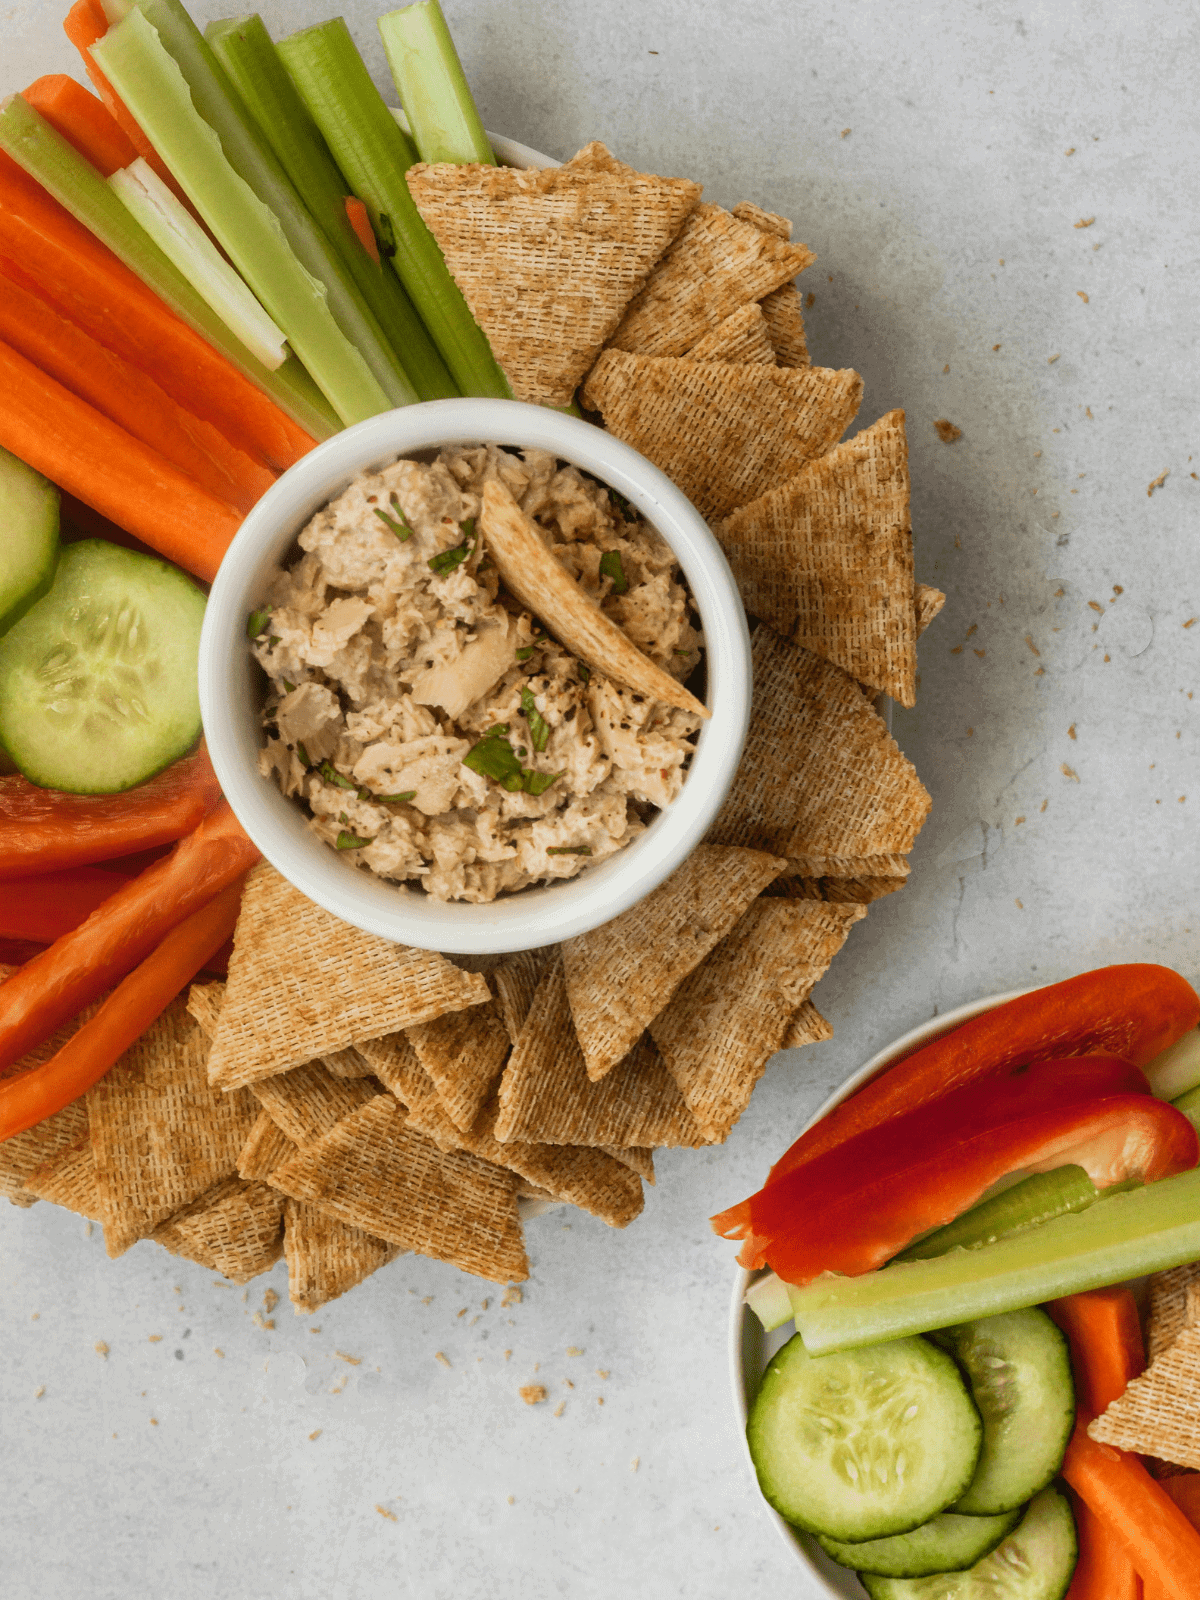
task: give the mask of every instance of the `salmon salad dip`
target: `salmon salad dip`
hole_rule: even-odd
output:
[[[299,536],[300,558],[276,574],[248,625],[254,653],[268,678],[260,770],[306,808],[313,830],[354,864],[384,878],[418,885],[436,899],[483,903],[535,883],[573,876],[630,843],[682,789],[700,722],[698,714],[637,693],[588,667],[503,588],[479,526],[484,485],[494,480],[506,487],[562,569],[640,651],[680,683],[701,664],[703,639],[677,560],[661,535],[610,489],[548,453],[487,445],[445,448],[430,462],[405,459],[360,477],[311,519]]]

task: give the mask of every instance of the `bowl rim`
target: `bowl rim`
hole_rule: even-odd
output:
[[[735,1414],[738,1419],[742,1459],[754,1485],[761,1508],[806,1574],[810,1594],[823,1600],[842,1600],[867,1595],[854,1574],[827,1558],[814,1539],[786,1521],[761,1494],[746,1437],[750,1398],[753,1367],[763,1368],[762,1347],[768,1338],[745,1302],[746,1291],[765,1271],[738,1270],[733,1286],[727,1328],[727,1353]],[[877,1052],[827,1097],[800,1131],[807,1132],[847,1098],[897,1062],[976,1017],[1032,991],[1031,986],[977,998],[914,1027]],[[831,1586],[834,1579],[841,1581],[841,1587]]]
[[[458,397],[413,405],[368,419],[320,444],[284,473],[245,518],[220,567],[208,601],[198,657],[201,711],[214,769],[236,816],[267,860],[312,901],[364,931],[421,948],[464,954],[500,953],[543,946],[592,930],[643,899],[681,864],[707,832],[735,776],[749,721],[752,677],[748,624],[735,581],[720,546],[699,513],[668,476],[622,441],[578,417],[517,401]],[[485,905],[433,901],[420,890],[358,872],[315,838],[299,810],[257,771],[258,738],[251,745],[243,702],[251,679],[251,657],[244,640],[244,618],[257,602],[256,589],[311,516],[363,470],[427,448],[486,440],[552,450],[625,495],[670,543],[687,580],[704,628],[710,719],[703,724],[681,793],[631,844],[576,878],[528,888]]]

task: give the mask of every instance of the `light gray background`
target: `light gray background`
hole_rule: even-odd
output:
[[[447,10],[487,125],[559,157],[597,136],[642,169],[700,178],[713,201],[754,200],[790,216],[819,259],[800,282],[817,297],[807,317],[814,360],[864,373],[863,424],[896,405],[909,414],[918,576],[949,591],[947,608],[921,647],[921,702],[894,729],[935,798],[906,890],[874,906],[815,995],[836,1039],[774,1063],[724,1149],[662,1155],[644,1216],[623,1235],[560,1211],[531,1224],[532,1277],[520,1306],[500,1308],[498,1292],[435,1264],[404,1257],[341,1302],[301,1319],[282,1301],[269,1332],[250,1321],[268,1281],[286,1296],[282,1266],[244,1295],[143,1242],[114,1264],[78,1218],[45,1205],[1,1214],[0,1332],[1,1589],[31,1599],[244,1596],[271,1585],[305,1600],[390,1596],[600,1597],[801,1593],[804,1585],[761,1515],[731,1420],[724,1342],[733,1251],[708,1233],[706,1215],[748,1192],[826,1091],[899,1031],[972,997],[1123,960],[1163,960],[1195,979],[1200,645],[1197,510],[1196,325],[1200,147],[1192,120],[1200,27],[1187,0],[934,4],[915,0],[849,0],[839,5],[766,0],[449,0]],[[13,91],[46,70],[78,73],[56,2],[6,12],[3,89]],[[381,86],[387,79],[371,6],[356,4],[348,17]],[[325,17],[326,6],[310,0],[264,9],[277,35]],[[530,1409],[516,1395],[530,1380],[547,1384],[551,1402]],[[933,431],[942,416],[964,430],[949,447]]]

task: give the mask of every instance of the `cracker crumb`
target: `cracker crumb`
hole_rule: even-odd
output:
[[[559,1402],[559,1404],[553,1413],[554,1418],[561,1418],[565,1409],[565,1400]]]
[[[1093,225],[1096,219],[1093,217],[1083,218],[1075,222],[1073,225],[1075,229],[1085,229]]]
[[[462,1318],[467,1312],[469,1308],[464,1306],[456,1314],[456,1318]]]
[[[575,1386],[572,1380],[568,1379],[562,1379],[563,1382],[566,1387],[573,1390]]]
[[[1014,826],[1018,826],[1024,824],[1026,820],[1025,816],[1023,815],[1015,817]]]
[[[1118,596],[1124,593],[1123,585],[1113,585],[1113,591],[1114,595]]]
[[[151,1426],[157,1426],[159,1425],[157,1417],[151,1417],[149,1420]]]
[[[816,298],[815,293],[810,291],[807,295],[805,301],[805,305],[806,309],[810,309],[815,303]]]
[[[603,1380],[607,1380],[610,1375],[610,1370],[602,1369],[596,1368],[596,1375]]]
[[[40,1312],[35,1312],[31,1314],[31,1321],[39,1320],[40,1316]]]
[[[986,656],[986,649],[977,649],[973,652],[980,660]]]
[[[273,1288],[269,1288],[264,1292],[263,1305],[263,1309],[267,1314],[271,1313],[279,1302],[279,1295]]]
[[[1189,629],[1199,620],[1197,617],[1193,616],[1183,623],[1182,626],[1185,630]]]
[[[323,1430],[319,1428],[309,1434],[308,1437],[310,1441],[314,1441],[320,1436]]]
[[[1076,291],[1077,295],[1085,304],[1089,302],[1089,297],[1086,292],[1080,290]]]
[[[46,1391],[45,1385],[41,1385],[35,1391],[34,1398],[39,1399],[43,1397]]]
[[[448,1359],[442,1351],[437,1351],[435,1354],[435,1359],[446,1368],[450,1368],[451,1364]]]
[[[224,1358],[225,1353],[220,1347],[214,1347],[214,1354],[220,1358]]]
[[[1061,351],[1047,358],[1047,364],[1053,364],[1060,359]]]
[[[1024,909],[1022,901],[1018,897],[1014,902],[1018,909]]]
[[[966,729],[966,737],[972,737],[974,732],[973,726]]]
[[[535,1405],[544,1401],[547,1397],[547,1391],[544,1385],[538,1384],[531,1384],[520,1387],[518,1392],[522,1400],[528,1405]]]
[[[1045,675],[1045,669],[1042,667],[1038,667],[1035,671],[1034,676],[1041,676]]]
[[[354,1366],[361,1364],[361,1358],[357,1358],[350,1355],[339,1350],[335,1350],[334,1354],[335,1358]]]
[[[1032,653],[1036,656],[1040,656],[1040,652],[1033,640],[1032,635],[1028,634],[1025,637],[1025,642]]]
[[[507,1504],[511,1505],[515,1504],[515,1497],[512,1495],[507,1495]]]
[[[631,1472],[637,1473],[640,1463],[640,1456],[635,1456],[631,1459],[630,1468]]]
[[[107,1359],[109,1352],[109,1347],[107,1343],[101,1340],[96,1342],[94,1345],[95,1352],[104,1359]]]
[[[584,1348],[572,1345],[566,1348],[566,1354],[570,1357],[575,1357],[582,1356],[585,1352]]]
[[[155,1343],[156,1342],[161,1342],[163,1337],[162,1335],[152,1335],[148,1337],[147,1342]]]
[[[961,654],[964,646],[960,645],[951,648],[950,653],[956,655]]]
[[[1074,741],[1077,740],[1076,724],[1072,723],[1067,731],[1069,738]]]
[[[1159,476],[1148,485],[1147,492],[1148,497],[1152,496],[1153,492],[1164,485],[1171,469],[1167,468]]]
[[[962,436],[962,429],[947,419],[935,419],[934,426],[939,438],[943,443],[952,444]]]
[[[950,371],[950,364],[945,362],[943,369],[943,374],[948,374]]]
[[[853,130],[848,127],[841,130],[840,138],[845,139]]]
[[[505,1290],[501,1300],[501,1306],[506,1307],[521,1304],[523,1300],[522,1290],[517,1285],[510,1285]]]
[[[1001,344],[998,343],[992,346],[993,352],[998,352],[1001,348]]]
[[[1098,613],[1102,613],[1104,609],[1101,603],[1094,600],[1089,600],[1087,604],[1089,608]]]
[[[383,1518],[397,1523],[398,1519],[392,1511],[377,1503],[374,1508]]]
[[[1078,774],[1069,766],[1064,762],[1060,769],[1063,775],[1069,779],[1078,783],[1080,782]]]
[[[318,1324],[310,1327],[309,1331],[314,1334],[318,1334],[321,1332],[321,1328]]]
[[[511,1349],[506,1349],[504,1352],[504,1358],[507,1362],[511,1357],[512,1353],[513,1353]]]
[[[256,1311],[252,1319],[255,1325],[266,1331],[275,1329],[275,1323],[273,1319],[264,1318],[261,1311]]]
[[[1184,803],[1186,799],[1186,795],[1182,795],[1178,797],[1178,803]]]
[[[482,1311],[487,1311],[491,1301],[486,1297],[480,1304]]]
[[[432,1304],[434,1296],[427,1296],[422,1298],[422,1304],[427,1305]]]
[[[605,1403],[605,1399],[604,1396],[597,1396],[597,1405],[602,1407]]]
[[[1070,147],[1065,151],[1065,155],[1069,157],[1075,153],[1075,147]]]

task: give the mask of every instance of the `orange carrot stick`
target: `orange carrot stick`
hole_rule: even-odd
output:
[[[171,853],[122,886],[79,926],[61,937],[0,986],[0,1070],[18,1059],[140,963],[169,931],[251,867],[259,855],[224,800]]]
[[[1135,1456],[1092,1440],[1086,1432],[1086,1420],[1078,1422],[1063,1464],[1063,1476],[1098,1519],[1107,1524],[1144,1580],[1153,1581],[1162,1600],[1194,1600],[1200,1589],[1200,1534],[1176,1503],[1150,1475]]]
[[[206,581],[211,581],[242,520],[233,505],[209,493],[176,467],[40,371],[10,346],[0,342],[0,445],[165,556]]]
[[[0,337],[45,373],[193,479],[201,487],[246,514],[274,482],[276,475],[230,444],[217,429],[193,416],[168,396],[152,379],[100,344],[7,276],[0,260]]]
[[[1072,1504],[1079,1546],[1078,1561],[1065,1600],[1143,1600],[1142,1581],[1124,1545],[1106,1523],[1092,1512],[1087,1504],[1076,1496]]]
[[[1045,1309],[1069,1340],[1075,1381],[1078,1410],[1091,1421],[1123,1394],[1130,1381],[1144,1370],[1146,1363],[1141,1327],[1136,1303],[1130,1290],[1121,1286],[1113,1286],[1071,1296],[1048,1303]]]
[[[169,931],[155,950],[122,980],[100,1008],[49,1061],[0,1083],[0,1141],[24,1131],[71,1103],[100,1079],[162,1012],[170,1002],[229,938],[237,922],[243,880],[240,876]]]
[[[8,156],[0,152],[0,257],[6,258],[5,274],[53,306],[59,313],[148,375],[187,410],[216,426],[230,443],[279,472],[315,447],[315,441],[224,357],[170,311],[149,288]]]
[[[131,164],[137,157],[138,151],[101,100],[64,73],[42,76],[23,91],[22,96],[45,120],[107,179],[114,172]]]
[[[378,267],[381,263],[378,246],[365,204],[357,196],[347,196],[345,200],[345,208],[348,219],[361,244]]]
[[[1161,1486],[1169,1496],[1180,1508],[1194,1526],[1200,1529],[1200,1473],[1191,1472],[1161,1480]]]

